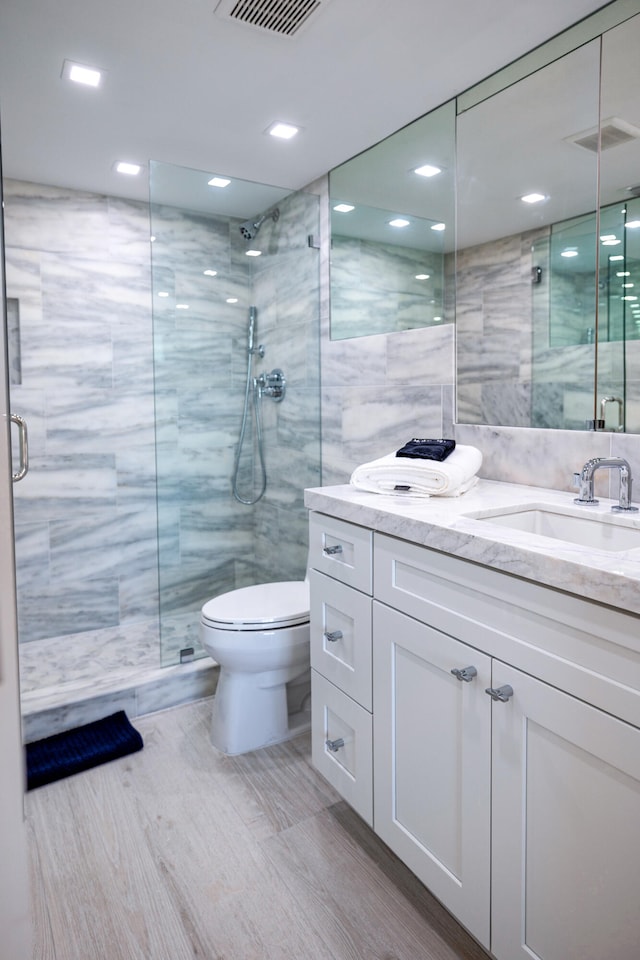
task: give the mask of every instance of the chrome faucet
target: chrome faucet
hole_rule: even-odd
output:
[[[611,508],[615,512],[638,512],[638,507],[631,505],[632,489],[632,477],[630,464],[623,458],[614,457],[608,458],[596,457],[587,461],[579,474],[575,474],[575,479],[579,482],[580,490],[580,496],[574,499],[575,503],[585,505],[595,505],[599,502],[594,496],[594,475],[599,468],[618,469],[620,474],[619,503]]]

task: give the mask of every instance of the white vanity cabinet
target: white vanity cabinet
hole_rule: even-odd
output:
[[[373,536],[372,667],[373,825],[376,832],[497,960],[633,960],[640,955],[640,617],[412,543],[376,532]],[[312,648],[322,649],[318,621],[326,576],[312,586]],[[332,682],[315,671],[312,697]],[[348,616],[350,593],[340,596],[340,609]],[[325,727],[313,731],[314,743],[326,735]]]

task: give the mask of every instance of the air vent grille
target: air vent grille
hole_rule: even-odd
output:
[[[221,0],[214,13],[223,18],[283,36],[293,37],[319,13],[321,7],[326,6],[330,0]]]
[[[600,137],[601,149],[603,151],[640,138],[640,129],[625,121],[614,117],[602,122]],[[565,139],[591,152],[597,153],[599,140],[598,135],[598,127],[579,133]]]

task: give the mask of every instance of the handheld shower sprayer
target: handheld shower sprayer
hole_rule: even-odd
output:
[[[254,344],[255,322],[256,324],[257,311],[255,306],[249,306],[249,313],[248,336],[248,350],[250,354],[253,352]]]
[[[254,306],[249,306],[249,318],[247,344],[249,358],[253,354],[257,353],[262,358],[264,357],[265,349],[261,343],[258,347],[254,347],[257,313],[257,308]]]
[[[274,223],[278,221],[280,214],[279,208],[277,207],[255,219],[251,219],[246,221],[240,225],[239,229],[242,236],[245,240],[251,240],[255,238],[265,220],[271,219]]]

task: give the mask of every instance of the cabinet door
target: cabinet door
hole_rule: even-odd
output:
[[[491,701],[484,691],[491,684],[490,658],[463,643],[374,601],[374,829],[420,879],[485,947],[489,946],[490,842],[490,769]],[[470,680],[457,679],[450,671],[473,667],[477,674]]]
[[[604,960],[629,960],[640,956],[640,730],[520,672],[494,661],[493,672],[494,687],[510,683],[514,692],[511,700],[493,706],[492,935],[492,951],[499,960]]]

